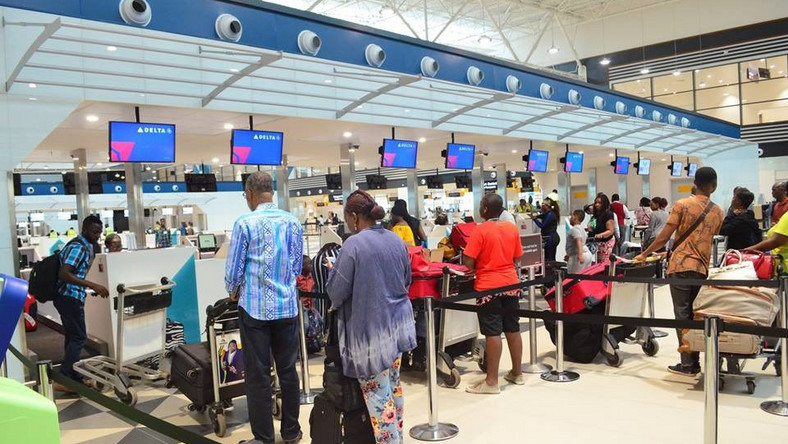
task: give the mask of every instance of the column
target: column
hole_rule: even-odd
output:
[[[642,181],[642,196],[651,198],[650,186],[650,176],[640,176],[640,177]]]
[[[134,235],[138,249],[144,249],[146,244],[145,239],[144,206],[142,187],[142,164],[134,163],[125,163],[125,170],[127,197],[127,204],[129,224],[129,229]]]
[[[339,171],[341,175],[343,201],[345,203],[350,194],[356,190],[356,183],[355,178],[356,174],[355,161],[355,149],[354,145],[349,143],[340,145],[340,164]]]
[[[420,219],[420,209],[422,205],[422,197],[419,192],[418,173],[416,168],[407,170],[406,182],[408,193],[408,209],[411,214],[418,219]]]
[[[559,207],[561,215],[568,216],[573,209],[571,198],[571,178],[570,173],[562,172],[558,172],[557,175],[559,202]],[[559,230],[561,228],[559,223]]]
[[[588,171],[588,196],[586,204],[592,204],[596,198],[597,192],[597,168],[590,168]]]
[[[475,221],[480,222],[482,221],[480,214],[480,203],[481,199],[484,195],[484,155],[477,149],[474,168],[472,171],[473,205],[473,216]]]
[[[494,166],[496,174],[497,184],[496,188],[496,192],[502,197],[504,209],[507,209],[506,188],[507,188],[508,174],[505,163],[495,164]]]
[[[89,196],[89,187],[87,163],[87,154],[85,148],[73,151],[71,155],[74,167],[76,204],[78,216],[78,225],[76,228],[78,232],[81,230],[81,223],[87,216],[91,214]]]
[[[618,192],[621,202],[627,202],[627,175],[617,175],[618,185]]]
[[[288,181],[288,164],[287,155],[282,155],[282,165],[275,167],[276,190],[278,198],[278,208],[285,211],[290,211],[290,201]]]

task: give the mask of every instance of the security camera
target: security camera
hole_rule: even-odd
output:
[[[540,91],[540,95],[542,99],[549,100],[552,96],[554,94],[554,90],[553,87],[546,83],[541,83],[539,91]]]
[[[635,116],[639,118],[643,118],[644,117],[646,112],[644,108],[642,106],[638,105],[635,108]]]
[[[307,55],[316,56],[319,52],[322,46],[322,42],[319,36],[315,33],[309,30],[304,30],[299,33],[297,41],[299,49],[303,54]]]
[[[673,114],[669,114],[668,117],[668,123],[671,125],[676,125],[678,120],[676,116]]]
[[[421,71],[424,76],[430,77],[434,77],[438,72],[440,67],[437,61],[431,57],[427,56],[422,58],[420,65]]]
[[[51,188],[50,186],[50,193],[53,194],[57,194],[58,192],[58,188],[56,186],[52,186]]]
[[[689,128],[691,123],[689,119],[685,117],[680,118],[680,122],[681,126],[685,128]]]
[[[655,109],[652,113],[652,120],[656,122],[661,122],[662,120],[662,113],[656,110]]]
[[[603,97],[599,96],[595,96],[594,99],[593,104],[594,102],[594,108],[598,110],[603,110],[606,105],[606,101]]]
[[[506,79],[506,85],[508,92],[512,93],[516,93],[517,92],[521,89],[522,85],[521,81],[516,77],[512,75],[508,75]]]
[[[230,14],[222,14],[216,19],[215,26],[216,34],[223,40],[236,42],[240,40],[243,29],[241,22],[234,16]]]
[[[477,86],[483,81],[484,77],[484,73],[479,68],[475,66],[470,66],[467,71],[467,77],[468,83],[472,85]]]
[[[30,186],[26,188],[27,195],[28,194],[35,194],[35,188],[31,186]]]
[[[116,191],[114,192],[121,193],[122,191],[122,187],[120,185],[116,185],[114,189]]]
[[[384,62],[386,58],[386,54],[382,47],[376,44],[368,44],[365,50],[365,58],[367,62],[370,66],[377,67],[381,67]]]
[[[573,105],[579,105],[582,98],[582,97],[581,93],[573,89],[569,91],[568,96],[569,103]]]
[[[626,104],[622,102],[618,101],[615,105],[615,109],[618,114],[626,114],[628,109]]]
[[[155,192],[160,192],[161,190],[161,186],[159,185],[154,185],[154,187],[153,188]]]
[[[147,0],[121,0],[119,3],[119,14],[126,24],[145,27],[150,23],[152,16],[152,10]]]
[[[173,185],[172,187],[172,191],[176,192],[179,191],[179,186],[177,185]]]

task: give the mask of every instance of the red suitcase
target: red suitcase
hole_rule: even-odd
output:
[[[573,279],[565,279],[563,282],[563,312],[572,314],[592,308],[608,298],[610,294],[610,289],[609,282],[597,281],[580,281]],[[605,261],[584,269],[580,274],[593,276],[607,274],[610,261]],[[544,296],[552,311],[555,311],[555,287]]]
[[[426,250],[421,247],[409,247],[408,250],[411,262],[412,280],[408,293],[409,299],[419,299],[430,296],[436,298],[441,298],[441,284],[443,276],[443,267],[449,267],[458,271],[464,272],[468,271],[467,267],[461,265],[437,262],[428,262],[425,255]]]
[[[450,242],[457,252],[458,251],[465,248],[472,234],[478,225],[474,222],[469,223],[463,223],[454,225],[450,234]]]

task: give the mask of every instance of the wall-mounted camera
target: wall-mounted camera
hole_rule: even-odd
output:
[[[468,68],[466,75],[468,83],[472,85],[477,86],[484,80],[484,73],[477,66],[472,66]]]
[[[382,47],[376,44],[368,44],[365,50],[365,58],[367,62],[370,66],[377,67],[381,67],[384,62],[386,58],[386,54]]]
[[[243,29],[241,22],[234,16],[230,14],[222,14],[216,19],[215,26],[215,30],[218,36],[223,40],[236,42],[240,40]]]
[[[316,56],[319,52],[322,46],[322,41],[318,35],[312,31],[308,30],[304,30],[299,33],[297,41],[299,50],[306,55]]]
[[[423,75],[429,77],[435,77],[438,72],[440,67],[438,62],[434,58],[426,56],[421,59],[420,68]]]
[[[615,105],[615,109],[616,113],[621,114],[626,114],[628,110],[627,106],[625,103],[618,101]]]
[[[131,25],[146,27],[150,22],[152,17],[152,10],[147,0],[121,0],[119,4],[119,13],[124,22]]]
[[[606,105],[606,101],[603,97],[599,96],[595,96],[594,98],[593,105],[594,103],[594,108],[598,110],[603,110]]]
[[[506,79],[506,85],[508,92],[512,93],[516,93],[520,90],[522,86],[522,82],[516,77],[512,75],[508,75]]]
[[[541,83],[539,91],[540,91],[540,95],[542,99],[548,100],[553,96],[554,92],[554,91],[553,87],[545,83]]]

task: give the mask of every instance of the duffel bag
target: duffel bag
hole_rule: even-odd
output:
[[[748,323],[747,320],[752,321],[755,325],[764,326],[771,326],[780,309],[780,302],[776,289],[760,287],[736,287],[714,286],[702,286],[693,304],[694,315],[703,317],[716,316],[728,321],[738,323]]]

